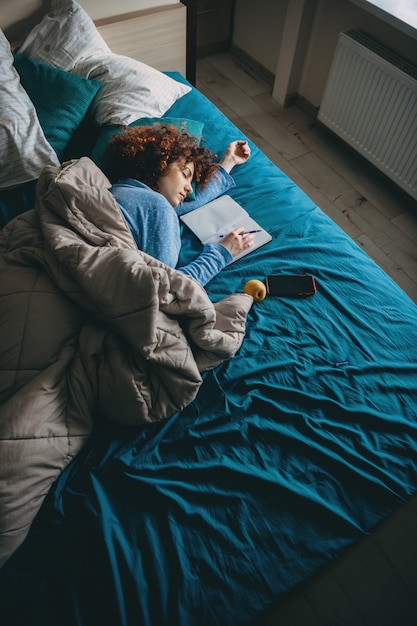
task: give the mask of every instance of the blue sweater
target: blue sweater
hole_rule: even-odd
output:
[[[230,252],[222,245],[218,243],[205,244],[201,253],[194,261],[183,267],[177,267],[181,245],[179,216],[193,210],[214,199],[235,185],[233,178],[220,166],[217,173],[210,181],[206,188],[199,190],[197,184],[195,200],[187,200],[174,209],[170,204],[160,193],[154,191],[146,185],[134,179],[123,180],[113,185],[110,189],[118,204],[139,249],[163,262],[167,265],[193,277],[203,285],[207,284],[213,277],[219,273],[232,258]]]

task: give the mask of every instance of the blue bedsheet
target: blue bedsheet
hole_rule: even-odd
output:
[[[309,273],[317,277],[317,295],[306,299],[268,298],[254,305],[249,315],[246,338],[236,358],[207,374],[196,400],[181,413],[160,424],[130,429],[101,424],[87,446],[58,479],[36,520],[29,537],[0,573],[0,612],[3,624],[149,626],[237,626],[248,624],[361,537],[369,533],[417,490],[417,307],[374,262],[253,145],[251,161],[233,171],[237,186],[231,193],[273,236],[273,241],[227,268],[206,287],[213,300],[242,289],[246,281],[273,273]],[[168,114],[205,120],[204,142],[221,155],[228,142],[243,135],[195,89],[172,107]],[[183,262],[197,253],[201,244],[184,228]]]

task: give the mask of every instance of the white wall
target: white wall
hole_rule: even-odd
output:
[[[417,64],[417,41],[400,32],[385,22],[346,0],[318,0],[315,18],[313,23],[306,57],[298,91],[306,100],[317,107],[320,103],[339,32],[352,28],[359,28],[413,63]]]
[[[285,17],[287,0],[243,0],[235,0],[235,13],[232,39],[234,44],[254,59],[273,74],[275,73],[280,41]]]
[[[289,2],[295,7],[304,3],[300,0],[238,0],[235,4],[235,26],[233,34],[233,43],[275,75],[275,84],[281,86],[282,82],[288,81],[288,93],[296,92],[315,107],[319,106],[339,32],[351,28],[358,28],[377,39],[412,63],[417,64],[417,40],[399,31],[389,24],[347,0],[317,0],[307,39],[306,51],[302,59],[302,70],[296,73],[298,84],[294,84],[294,72],[290,72],[287,65],[292,61],[283,57],[288,51],[285,41],[281,51],[283,40],[284,24]],[[314,0],[307,0],[311,7]],[[284,32],[288,43],[288,31]],[[277,98],[282,104],[284,99]],[[278,76],[277,70],[283,74]]]

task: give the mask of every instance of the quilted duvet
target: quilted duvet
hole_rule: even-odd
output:
[[[196,396],[201,385],[203,372],[232,357],[240,347],[245,331],[246,317],[253,299],[245,294],[233,294],[214,304],[197,282],[139,251],[108,188],[111,184],[89,158],[83,158],[57,167],[46,167],[38,183],[36,207],[14,219],[0,234],[1,357],[0,366],[0,566],[22,542],[53,480],[81,448],[91,433],[95,415],[127,425],[132,425],[164,419],[188,405]]]

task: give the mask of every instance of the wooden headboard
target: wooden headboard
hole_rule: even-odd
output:
[[[129,56],[148,64],[160,70],[179,71],[185,76],[186,70],[186,7],[181,3],[177,3],[138,11],[95,21],[97,28],[113,52]]]
[[[187,7],[180,2],[171,2],[157,6],[106,17],[94,20],[99,31],[113,52],[135,58],[162,71],[177,71],[186,77]],[[9,40],[17,44],[23,40],[33,26],[41,20],[43,15],[49,10],[49,0],[42,0],[41,6],[28,13],[28,4],[34,5],[29,2],[17,2],[13,1],[13,21],[7,20],[3,11],[3,3],[0,24]],[[17,5],[22,12],[17,13]],[[118,7],[121,3],[115,3]],[[82,0],[80,4],[84,6]]]

